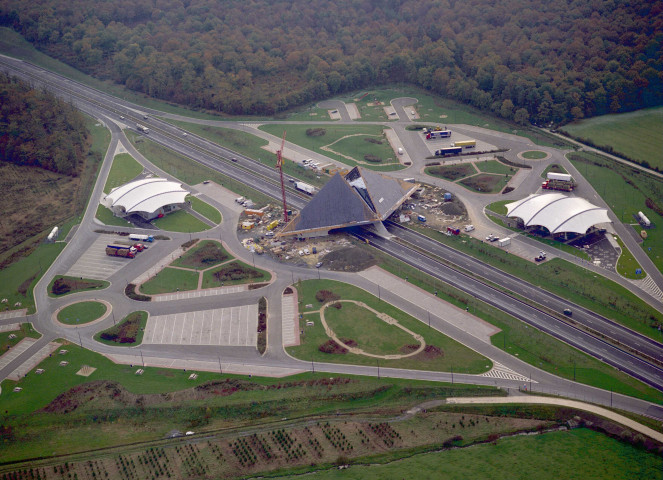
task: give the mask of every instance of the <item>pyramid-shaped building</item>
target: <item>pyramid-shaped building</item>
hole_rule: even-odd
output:
[[[385,220],[405,201],[416,191],[419,186],[360,167],[356,167],[343,177],[338,173],[321,189],[291,222],[280,232],[279,236],[296,236],[306,238],[325,236],[332,230],[370,224]]]

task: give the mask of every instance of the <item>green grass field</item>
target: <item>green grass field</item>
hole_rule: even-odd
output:
[[[531,151],[526,151],[522,153],[522,157],[526,159],[541,159],[546,157],[547,153],[542,151],[534,150],[529,150]]]
[[[612,147],[614,151],[625,155],[640,163],[646,162],[651,166],[663,170],[663,107],[656,107],[627,113],[605,115],[582,120],[571,124],[565,125],[560,129],[575,137],[591,140],[595,145]]]
[[[496,160],[491,160],[489,161],[480,161],[474,162],[475,166],[482,172],[489,173],[507,175],[511,176],[516,174],[519,169],[512,167],[506,165]]]
[[[568,172],[565,168],[558,164],[550,164],[549,166],[545,168],[541,175],[542,178],[547,178],[547,173],[551,172],[553,173],[557,173],[568,174]]]
[[[67,325],[76,325],[88,323],[96,320],[102,317],[107,312],[107,307],[102,303],[95,301],[85,301],[81,302],[75,303],[64,308],[58,312],[57,317],[58,321]]]
[[[176,232],[189,233],[198,232],[210,229],[211,227],[194,216],[183,210],[179,210],[167,214],[161,218],[153,219],[152,224],[162,230]]]
[[[351,166],[359,164],[367,168],[383,171],[397,170],[401,168],[395,154],[383,134],[384,127],[377,125],[325,125],[314,128],[324,128],[326,134],[319,136],[307,136],[306,131],[313,127],[306,125],[289,125],[287,127],[287,140],[310,150],[314,151]],[[284,125],[267,124],[259,127],[263,130],[274,135],[282,136]],[[366,162],[363,156],[367,154],[374,155],[382,159],[380,163]],[[366,139],[379,140],[381,144],[372,143]],[[333,151],[322,150],[322,147],[327,147]]]
[[[663,459],[657,455],[588,429],[578,429],[571,431],[551,432],[540,435],[519,436],[500,439],[494,443],[481,444],[472,447],[417,454],[393,461],[365,460],[342,471],[332,468],[307,474],[306,478],[317,480],[339,479],[352,480],[399,480],[413,477],[413,472],[440,473],[440,478],[451,479],[523,479],[552,480],[567,479],[600,480],[609,479],[620,480],[652,480],[660,477],[663,466]],[[301,475],[278,477],[287,480],[299,479]]]
[[[215,171],[183,157],[168,149],[162,147],[142,136],[130,131],[125,131],[126,135],[139,152],[159,168],[190,185],[194,185],[207,180],[211,180],[229,189],[238,195],[250,198],[259,206],[266,205],[274,200],[242,183],[225,176]]]
[[[114,188],[118,187],[127,183],[135,178],[143,172],[143,166],[136,161],[129,153],[123,153],[115,156],[103,191],[107,194]]]
[[[368,353],[379,355],[401,354],[401,348],[405,345],[419,345],[418,341],[411,335],[396,326],[389,325],[377,317],[375,313],[357,304],[346,302],[339,302],[341,308],[329,307],[324,311],[326,323],[339,339],[351,339],[357,343],[357,347]]]
[[[378,258],[382,268],[402,278],[407,277],[409,282],[431,293],[437,292],[440,298],[462,309],[468,308],[471,313],[503,330],[490,337],[492,344],[525,362],[566,379],[574,379],[585,384],[654,402],[663,402],[663,393],[613,368],[538,330],[532,328],[509,315],[429,276],[404,263],[371,249],[371,254]],[[485,261],[527,279],[535,284],[559,283],[571,285],[557,290],[576,288],[569,280],[576,271],[565,272],[564,266],[573,266],[561,261],[552,265],[535,265],[520,259],[515,259],[516,267],[509,259],[515,257],[465,236],[451,237],[439,234],[439,240]],[[607,289],[615,284],[593,279],[591,290],[592,294],[615,295]],[[559,274],[562,278],[555,280]]]
[[[170,293],[178,291],[185,291],[197,289],[199,276],[197,272],[166,267],[155,276],[140,286],[140,292],[147,295],[152,295],[166,293]]]
[[[297,289],[302,305],[312,304],[314,309],[303,309],[304,312],[319,309],[322,304],[314,297],[318,290],[330,290],[345,300],[355,300],[363,302],[377,311],[388,315],[410,330],[423,336],[427,344],[440,348],[443,355],[429,357],[421,356],[399,359],[379,360],[379,365],[383,367],[404,368],[459,372],[468,373],[481,373],[490,369],[492,365],[489,360],[401,311],[393,306],[362,290],[347,284],[329,280],[312,280],[297,283]],[[320,352],[319,347],[330,340],[320,322],[319,314],[304,314],[299,327],[305,332],[301,339],[301,345],[286,348],[289,354],[303,360],[318,362],[343,363],[374,366],[378,363],[375,358],[350,353],[344,354],[333,354]],[[334,314],[333,320],[335,328],[340,329],[339,336],[343,336],[343,332],[361,337],[353,339],[365,343],[372,343],[361,330],[364,326],[351,325],[356,321],[353,315],[344,315],[343,309],[348,305],[343,303],[343,308]],[[390,339],[395,327],[374,321],[366,328],[376,339],[374,348],[384,349],[390,353],[399,353]],[[397,337],[407,344],[417,344],[412,337],[398,333]],[[306,320],[314,320],[314,326],[306,325]]]
[[[626,278],[633,279],[643,279],[647,275],[643,272],[637,275],[636,271],[641,268],[641,267],[630,251],[619,237],[615,237],[622,250],[622,252],[618,260],[616,268],[618,273]]]
[[[653,227],[647,230],[648,238],[641,244],[642,248],[659,270],[663,272],[663,218],[646,205],[646,199],[651,197],[659,206],[663,205],[663,180],[654,176],[615,162],[599,155],[585,152],[579,152],[566,155],[582,175],[591,183],[593,187],[602,197],[621,221],[628,224],[634,224],[638,233],[641,229],[634,218],[640,210],[651,220]]]
[[[424,172],[429,175],[451,181],[456,181],[477,173],[476,168],[471,164],[458,164],[456,165],[443,165],[427,167],[425,168]]]
[[[18,330],[0,332],[0,355],[4,354],[9,349],[17,344],[24,338],[28,337],[37,339],[42,336],[34,330],[31,323],[21,323]],[[8,338],[11,336],[15,336],[15,338]]]
[[[107,208],[101,204],[97,206],[95,217],[105,225],[110,226],[128,227],[131,226],[131,223],[119,217],[114,216],[112,212]]]
[[[186,197],[187,201],[191,202],[191,208],[211,221],[217,224],[221,224],[222,218],[221,213],[217,209],[205,202],[194,196],[190,195]]]

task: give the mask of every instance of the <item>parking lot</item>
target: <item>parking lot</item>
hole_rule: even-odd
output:
[[[143,344],[198,345],[231,346],[250,346],[255,347],[257,343],[258,308],[256,304],[226,308],[150,317],[147,323],[143,339]]]
[[[119,257],[111,257],[105,254],[105,245],[116,242],[120,238],[115,235],[107,235],[101,234],[78,259],[65,275],[70,276],[106,280],[124,266],[131,262],[131,259]]]

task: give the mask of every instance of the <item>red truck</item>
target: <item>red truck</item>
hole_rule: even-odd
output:
[[[135,258],[136,249],[132,246],[116,244],[109,244],[106,248],[106,254],[109,256],[115,256],[129,258]]]

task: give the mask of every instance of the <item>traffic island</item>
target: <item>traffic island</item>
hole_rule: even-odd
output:
[[[73,303],[60,308],[54,312],[53,316],[55,320],[64,326],[74,327],[80,325],[96,323],[103,320],[110,314],[112,307],[108,302],[102,300],[86,301]]]

